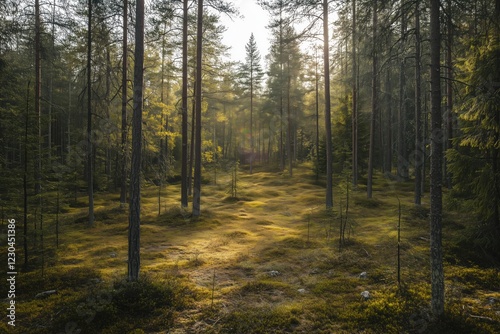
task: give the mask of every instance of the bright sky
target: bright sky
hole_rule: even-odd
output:
[[[244,62],[246,53],[245,46],[249,40],[251,33],[253,33],[256,40],[257,46],[261,56],[261,65],[264,65],[264,56],[268,53],[270,44],[269,40],[270,34],[266,27],[269,22],[269,14],[258,5],[256,0],[234,0],[232,1],[239,10],[242,18],[236,17],[231,20],[227,15],[221,15],[221,20],[224,26],[228,27],[223,39],[224,44],[231,47],[230,54],[231,60]]]

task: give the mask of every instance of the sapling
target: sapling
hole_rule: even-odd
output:
[[[215,284],[216,274],[215,269],[214,267],[213,274],[212,285],[211,302],[211,308],[213,308],[214,302],[214,298]]]
[[[401,266],[400,261],[400,237],[401,217],[401,203],[399,197],[397,197],[398,201],[398,224],[397,229],[398,233],[397,250],[397,274],[398,288],[402,287],[401,286],[401,281],[400,270]]]

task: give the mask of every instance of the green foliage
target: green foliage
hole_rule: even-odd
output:
[[[498,91],[498,82],[500,70],[500,47],[498,38],[490,38],[489,40],[485,40],[482,45],[471,48],[460,66],[463,72],[463,78],[467,85],[464,88],[464,98],[461,105],[461,119],[466,122],[462,128],[464,135],[460,142],[460,146],[467,146],[484,150],[494,148],[499,150],[500,121],[497,114],[500,103],[500,95]]]
[[[447,155],[449,169],[452,174],[455,187],[451,195],[468,200],[470,204],[466,209],[472,209],[476,215],[478,223],[471,226],[466,243],[482,249],[496,257],[500,252],[500,117],[498,113],[500,106],[500,96],[497,85],[500,79],[500,47],[498,38],[492,37],[486,37],[475,42],[460,63],[461,78],[465,84],[462,90],[463,98],[460,105],[460,117],[463,135],[455,140],[460,148],[448,150]]]
[[[482,289],[487,290],[494,291],[500,289],[500,275],[498,271],[494,269],[483,269],[476,266],[471,267],[462,267],[454,268],[448,275],[449,279],[464,285],[468,290]]]

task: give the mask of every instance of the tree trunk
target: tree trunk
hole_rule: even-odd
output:
[[[254,73],[253,72],[254,68],[253,63],[253,59],[251,55],[250,58],[250,144],[251,148],[250,165],[250,173],[251,175],[253,171],[254,149],[253,127],[253,88],[254,90],[253,83],[253,77]]]
[[[406,95],[405,91],[406,79],[405,75],[406,61],[404,53],[401,58],[400,73],[400,81],[399,100],[398,123],[398,144],[397,175],[400,180],[405,181],[408,179],[408,163],[407,159],[405,138],[406,130]],[[404,50],[406,41],[406,13],[405,11],[406,1],[403,0],[401,6],[401,42],[400,40],[401,49]]]
[[[187,167],[188,153],[188,117],[187,113],[188,103],[188,50],[187,46],[188,36],[188,0],[183,0],[183,27],[182,62],[182,129],[181,176],[181,207],[188,207],[188,177],[187,173],[188,171]]]
[[[325,122],[326,144],[326,164],[327,162],[326,171],[327,175],[326,196],[326,209],[333,209],[333,178],[332,163],[333,157],[331,124],[331,108],[330,85],[329,47],[328,17],[328,0],[323,0],[323,19],[324,63],[325,107]]]
[[[448,11],[447,20],[446,27],[447,25],[446,60],[446,70],[447,74],[446,87],[446,104],[447,106],[446,111],[447,135],[446,148],[448,149],[452,148],[453,136],[453,74],[452,53],[453,39],[452,12],[451,0],[447,0],[447,7]],[[452,188],[452,174],[448,171],[446,159],[444,161],[445,165],[446,175],[445,173],[447,187],[450,189]]]
[[[200,216],[201,212],[201,143],[202,139],[201,132],[202,127],[201,122],[202,85],[202,56],[203,34],[203,0],[198,0],[197,44],[197,54],[196,56],[197,60],[196,67],[197,65],[196,80],[197,86],[195,98],[196,100],[196,122],[195,147],[195,155],[194,160],[195,164],[194,168],[193,203],[193,208],[192,213],[194,217]]]
[[[121,159],[120,198],[120,206],[125,207],[127,200],[127,158],[128,145],[127,144],[127,105],[128,101],[127,92],[127,87],[128,55],[128,0],[124,0],[123,17],[122,58],[122,80],[121,123],[121,151],[120,153]]]
[[[48,120],[47,141],[47,145],[48,161],[51,165],[52,157],[52,120],[53,98],[53,87],[54,65],[53,61],[50,66],[50,70],[48,71],[49,75],[48,100]],[[51,20],[51,52],[53,57],[55,53],[55,0],[53,2]]]
[[[69,81],[68,86],[68,100],[67,121],[67,156],[69,157],[71,154],[71,119],[72,99],[72,88],[71,81]]]
[[[190,196],[192,193],[192,184],[193,170],[194,160],[195,138],[195,132],[196,108],[196,104],[194,96],[196,95],[197,87],[196,80],[193,84],[193,91],[191,121],[190,152],[189,157],[188,178],[187,183],[188,181],[188,195]],[[196,76],[196,73],[193,74]]]
[[[109,46],[106,46],[106,69],[105,92],[105,109],[106,123],[111,124],[110,112],[111,106],[111,76],[112,70],[110,49]],[[111,153],[109,145],[105,145],[105,167],[104,169],[106,177],[106,189],[108,190],[110,189],[111,167]]]
[[[92,43],[92,16],[93,6],[92,0],[88,0],[88,20],[87,43],[87,178],[89,206],[88,226],[92,227],[94,223],[94,209],[93,186],[93,155],[92,124],[92,86],[91,82],[92,76],[91,77]]]
[[[283,101],[283,88],[281,85],[280,92],[280,129],[279,152],[279,157],[280,171],[284,171],[285,161],[285,157],[283,141],[283,108],[284,110]],[[280,11],[279,42],[279,50],[280,72],[280,80],[283,80],[283,65],[284,67],[283,60],[283,26],[282,13],[282,9],[280,6]]]
[[[352,178],[353,186],[357,188],[358,182],[358,121],[357,98],[357,67],[356,56],[357,58],[356,49],[357,46],[356,41],[357,36],[356,27],[356,0],[353,0],[352,3]]]
[[[291,107],[291,77],[289,59],[287,62],[287,139],[286,143],[287,147],[287,151],[289,166],[288,165],[289,171],[289,176],[292,177],[293,175],[293,164],[292,141],[292,130]]]
[[[387,126],[387,139],[385,157],[385,166],[384,173],[392,173],[393,147],[393,116],[392,93],[391,68],[391,64],[387,68],[386,77],[386,81],[385,86],[386,92],[385,96],[386,100],[387,114],[386,122]]]
[[[377,39],[377,9],[377,1],[375,0],[373,4],[373,33],[372,40],[373,46],[372,53],[373,51],[372,72],[372,107],[370,127],[370,138],[368,171],[367,186],[367,197],[372,199],[373,168],[374,155],[375,143],[375,130],[378,105],[378,94],[377,90],[378,82],[378,60],[376,47]]]
[[[432,152],[431,157],[431,184],[430,195],[431,199],[430,212],[430,239],[431,261],[431,311],[435,317],[441,317],[444,313],[444,278],[442,256],[442,160],[443,156],[442,147],[442,129],[441,100],[440,73],[440,41],[441,43],[439,18],[440,12],[440,0],[430,0],[430,20],[431,82],[431,148]]]
[[[25,124],[24,143],[24,159],[23,166],[24,164],[23,182],[23,238],[24,260],[24,267],[27,268],[29,260],[28,253],[28,188],[27,184],[28,164],[28,141],[29,119],[29,107],[30,81],[27,85],[26,106]]]
[[[41,114],[41,34],[40,11],[40,7],[39,0],[35,0],[35,102],[34,100],[35,108],[35,114],[37,118],[37,123],[38,137],[37,141],[38,145],[35,157],[35,166],[34,170],[35,182],[35,196],[41,193],[41,159],[42,151],[41,144],[42,146],[41,119],[42,115]]]
[[[416,62],[415,71],[415,152],[414,161],[415,183],[415,195],[414,202],[417,206],[421,204],[422,189],[421,185],[422,175],[422,166],[424,155],[423,151],[421,117],[421,53],[420,38],[421,40],[420,31],[420,0],[416,0],[415,25],[415,64]]]
[[[316,131],[316,140],[315,144],[316,156],[316,181],[320,180],[319,179],[320,158],[319,151],[319,74],[318,69],[319,61],[317,51],[319,50],[316,48],[315,77],[315,109]]]
[[[130,202],[128,248],[128,281],[137,281],[139,277],[140,263],[140,217],[141,199],[140,192],[142,140],[142,120],[143,98],[143,83],[144,51],[144,0],[137,0],[136,7],[135,49],[134,82],[133,99],[134,103],[132,125],[132,158],[130,180]]]

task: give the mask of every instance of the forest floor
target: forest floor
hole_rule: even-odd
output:
[[[191,218],[189,212],[179,209],[179,184],[163,186],[158,202],[158,186],[147,184],[143,186],[141,236],[141,281],[135,285],[125,282],[127,267],[128,212],[120,207],[118,194],[96,194],[96,225],[92,228],[86,228],[85,197],[78,198],[79,205],[67,205],[61,218],[59,248],[55,247],[54,222],[46,222],[43,253],[39,241],[32,255],[33,268],[20,272],[17,278],[17,314],[15,331],[2,320],[0,330],[22,333],[349,333],[500,333],[500,277],[498,267],[474,264],[455,243],[471,221],[466,215],[448,209],[444,216],[444,233],[446,292],[446,316],[438,322],[431,322],[428,307],[430,298],[428,196],[426,192],[421,208],[413,205],[413,183],[397,183],[377,174],[372,200],[367,198],[364,186],[347,191],[345,180],[336,179],[334,197],[336,208],[330,213],[324,210],[325,186],[316,180],[309,166],[301,166],[294,170],[294,178],[256,168],[252,176],[246,171],[239,172],[236,197],[230,197],[231,173],[219,173],[216,184],[212,181],[202,187],[202,216],[197,219]],[[401,285],[398,289],[398,217],[401,212]],[[346,227],[344,245],[339,249],[340,215]],[[57,290],[54,294],[35,297],[39,292]],[[366,291],[371,295],[366,300],[361,294]]]

